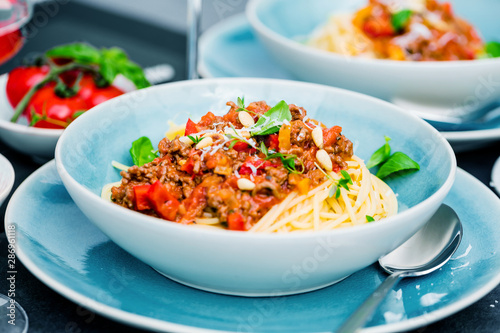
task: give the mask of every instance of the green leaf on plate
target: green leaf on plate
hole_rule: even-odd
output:
[[[389,144],[390,138],[386,136],[385,135],[385,139],[386,143],[376,151],[373,154],[368,162],[367,161],[366,167],[369,169],[378,165],[384,162],[390,157],[391,149]]]
[[[381,166],[376,175],[378,178],[382,179],[396,172],[402,171],[419,170],[420,168],[419,164],[413,160],[407,155],[401,152],[396,152]]]

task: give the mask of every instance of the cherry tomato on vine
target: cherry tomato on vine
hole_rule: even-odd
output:
[[[88,109],[87,103],[78,95],[63,98],[58,96],[55,91],[55,83],[50,83],[37,91],[29,103],[25,111],[32,126],[42,128],[49,128],[62,129],[67,127],[71,121],[72,121],[84,111]]]
[[[35,66],[22,66],[14,69],[9,73],[7,81],[6,90],[7,96],[10,103],[13,107],[17,106],[17,105],[24,96],[33,86],[42,81],[49,71],[49,66],[43,66],[39,67]]]
[[[81,78],[80,85],[78,96],[85,100],[89,108],[91,108],[101,103],[125,93],[123,91],[113,86],[109,86],[101,88],[96,86],[95,82],[91,74],[86,74]]]

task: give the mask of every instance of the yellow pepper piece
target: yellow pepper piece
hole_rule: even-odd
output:
[[[279,148],[287,150],[291,148],[290,138],[291,130],[290,125],[284,125],[280,128],[279,133],[279,138],[278,136],[279,142]]]
[[[304,178],[298,183],[297,187],[299,191],[300,194],[303,195],[307,194],[309,191],[310,183],[310,179],[308,178]]]
[[[173,140],[177,135],[182,136],[184,136],[185,130],[185,126],[183,125],[177,125],[173,122],[172,121],[168,121],[169,128],[165,135],[169,140]]]

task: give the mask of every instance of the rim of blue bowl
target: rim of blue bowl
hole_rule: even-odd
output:
[[[179,81],[151,87],[139,90],[141,93],[167,89],[171,87],[178,87],[196,85],[208,85],[218,83],[259,82],[265,81],[282,85],[315,87],[322,89],[338,92],[374,103],[381,104],[407,116],[419,123],[433,133],[446,150],[450,159],[450,170],[448,176],[438,190],[430,196],[414,206],[393,216],[381,220],[376,223],[366,224],[339,229],[293,233],[272,234],[258,233],[251,233],[227,230],[214,230],[207,228],[195,228],[177,223],[164,223],[165,220],[143,214],[123,207],[102,199],[100,195],[94,193],[75,180],[69,173],[62,162],[62,154],[63,146],[67,136],[78,130],[78,125],[91,115],[101,112],[109,105],[123,99],[129,98],[134,92],[125,94],[103,103],[88,111],[83,115],[75,120],[63,133],[56,146],[55,157],[57,170],[65,186],[80,189],[95,205],[107,205],[108,209],[118,214],[127,214],[135,217],[132,222],[139,227],[147,223],[152,226],[183,231],[188,231],[194,234],[213,235],[243,239],[278,240],[285,240],[299,238],[312,238],[329,234],[344,235],[357,232],[361,228],[367,232],[382,225],[389,225],[397,223],[399,219],[410,219],[414,211],[430,206],[436,198],[442,197],[443,199],[450,190],[454,182],[457,168],[456,158],[453,149],[446,139],[432,126],[415,115],[406,112],[398,106],[371,96],[339,88],[314,83],[276,79],[254,78],[218,78],[201,80]]]
[[[261,21],[257,13],[260,5],[264,3],[268,4],[272,1],[277,0],[249,0],[246,6],[246,15],[251,25],[258,33],[266,36],[275,42],[283,45],[296,51],[304,54],[310,56],[318,57],[325,60],[350,61],[388,67],[394,66],[398,68],[413,68],[417,70],[425,68],[436,69],[440,69],[462,67],[470,67],[488,65],[500,63],[500,58],[491,58],[471,60],[437,61],[433,62],[425,61],[398,61],[386,59],[372,59],[360,57],[343,55],[328,51],[306,46],[298,42],[285,37],[271,29]]]

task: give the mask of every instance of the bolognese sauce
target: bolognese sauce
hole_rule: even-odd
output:
[[[240,103],[228,102],[229,110],[224,116],[217,116],[208,111],[197,123],[190,119],[186,123],[184,136],[177,136],[171,140],[164,138],[158,144],[159,157],[141,166],[133,166],[121,172],[122,180],[120,185],[111,189],[111,200],[117,204],[142,213],[185,224],[195,224],[197,219],[216,218],[230,230],[248,230],[275,205],[283,201],[292,190],[303,194],[325,181],[327,176],[324,170],[337,172],[346,168],[346,161],[353,156],[353,145],[342,133],[342,128],[338,126],[328,127],[317,121],[309,118],[305,109],[292,104],[288,105],[282,101],[272,108],[264,101],[250,103],[247,107]]]

